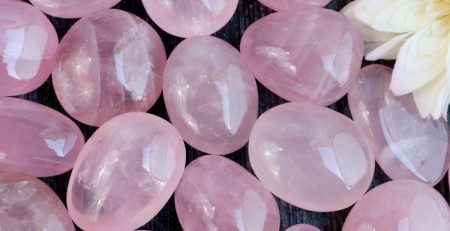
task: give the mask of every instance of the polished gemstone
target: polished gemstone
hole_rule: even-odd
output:
[[[184,231],[216,230],[278,231],[280,224],[280,216],[276,201],[270,192],[266,190],[260,182],[245,169],[234,162],[224,157],[218,156],[203,156],[189,164],[184,173],[181,181],[175,193],[175,199],[176,211]]]
[[[287,103],[269,110],[262,115],[256,122],[250,136],[249,149],[249,156],[251,165],[256,175],[269,190],[281,199],[298,207],[313,211],[324,212],[341,210],[348,207],[357,201],[367,190],[373,177],[375,161],[373,155],[369,150],[367,139],[358,129],[352,121],[343,115],[324,107],[313,105],[294,103]]]
[[[257,0],[260,2],[264,5],[274,10],[278,11],[291,9],[295,7],[301,7],[307,5],[317,6],[321,7],[327,5],[332,0]]]
[[[288,228],[286,231],[320,231],[319,229],[311,225],[305,224],[298,224],[300,225],[295,225]]]
[[[307,6],[296,9],[278,12],[265,17],[255,22],[245,31],[240,45],[243,56],[257,79],[270,90],[286,100],[307,102],[324,105],[332,104],[346,94],[350,88],[357,80],[363,56],[363,41],[358,29],[342,14],[329,10],[316,7]]]
[[[163,44],[158,34],[146,22],[131,14],[120,10],[104,10],[83,18],[73,25],[63,38],[59,47],[57,65],[53,73],[53,83],[58,98],[65,110],[76,119],[88,125],[99,126],[110,118],[122,113],[136,111],[146,111],[154,104],[161,93],[162,87],[162,77],[166,56]]]
[[[242,147],[248,140],[251,129],[257,117],[258,107],[258,93],[255,79],[249,71],[238,51],[230,45],[219,39],[207,36],[201,36],[187,39],[177,46],[169,58],[165,70],[163,84],[163,90],[166,107],[171,121],[181,134],[187,143],[199,150],[211,154],[228,154]]]
[[[34,90],[45,82],[51,73],[58,44],[58,38],[55,30],[53,26],[44,14],[30,4],[24,2],[8,0],[4,0],[0,2],[0,84],[0,96],[9,96],[25,94]]]
[[[93,13],[100,10],[110,8],[121,1],[119,0],[30,0],[30,2],[44,12],[48,14],[56,17],[65,18],[79,18]]]
[[[370,138],[373,152],[378,163],[387,175],[394,179],[411,179],[434,185],[439,182],[448,170],[450,156],[448,126],[445,120],[435,120],[431,118],[423,119],[417,109],[412,95],[396,97],[389,91],[389,84],[393,69],[380,65],[371,65],[363,68],[358,82],[348,95],[349,105],[355,122]]]
[[[100,127],[87,142],[75,164],[68,186],[67,201],[69,212],[76,224],[86,231],[116,231],[133,230],[143,225],[155,216],[170,198],[178,184],[184,170],[186,155],[182,138],[171,124],[160,118],[150,114],[139,112],[132,112],[120,115],[110,120]]]

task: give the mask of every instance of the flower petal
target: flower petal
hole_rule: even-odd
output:
[[[446,82],[446,74],[444,71],[441,75],[419,89],[413,92],[413,96],[419,112],[421,116],[425,118],[431,115],[437,120],[442,114],[442,109],[447,101],[448,95],[448,90]]]
[[[373,61],[380,59],[390,60],[394,60],[397,56],[400,49],[407,39],[408,38],[413,34],[411,33],[403,33],[405,34],[400,34],[386,42],[375,48],[366,55],[366,60]]]

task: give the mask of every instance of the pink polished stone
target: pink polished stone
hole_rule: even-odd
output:
[[[224,157],[218,156],[203,156],[189,164],[175,193],[175,204],[178,217],[182,226],[185,231],[218,230],[278,231],[280,224],[280,216],[277,204],[270,192],[265,189],[259,181],[246,170],[234,162]]]
[[[30,0],[30,2],[44,12],[48,14],[56,17],[65,18],[79,18],[93,13],[97,11],[110,8],[121,1],[119,0]]]
[[[248,70],[239,52],[230,45],[223,41],[213,37],[204,36],[187,39],[177,46],[169,58],[165,70],[163,84],[163,90],[166,107],[171,121],[181,134],[187,143],[199,150],[212,154],[228,154],[242,147],[247,143],[251,129],[257,117],[258,107],[258,93],[255,79]]]
[[[163,119],[146,113],[135,112],[121,115],[110,120],[99,128],[87,142],[75,164],[68,186],[67,203],[70,214],[76,224],[86,231],[116,231],[133,230],[143,225],[155,216],[170,198],[179,182],[184,169],[186,156],[183,140],[173,126]]]
[[[297,7],[301,7],[307,5],[317,6],[321,7],[326,5],[332,1],[330,0],[257,0],[260,2],[264,5],[274,10],[278,11],[291,9]]]
[[[5,231],[75,231],[75,228],[64,205],[53,191],[46,185],[38,179],[17,173],[0,173],[0,230]]]
[[[355,121],[362,131],[370,136],[373,151],[380,166],[392,179],[411,179],[434,185],[440,181],[448,169],[450,157],[448,126],[445,120],[422,119],[417,109],[412,94],[400,97],[394,97],[388,88],[393,69],[380,65],[371,65],[362,69],[360,79],[355,87],[350,91],[348,96],[350,108]]]
[[[295,225],[288,228],[286,231],[319,231],[321,230],[311,225],[305,224],[298,224],[300,225]]]
[[[84,138],[79,128],[68,118],[53,109],[25,100],[6,97],[0,98],[0,171],[15,172],[19,172],[38,177],[42,177],[58,175],[64,173],[72,168],[79,153],[84,144]]]
[[[274,13],[255,22],[245,31],[240,45],[243,56],[257,79],[272,92],[290,101],[301,101],[324,105],[333,103],[345,95],[350,88],[357,80],[363,56],[363,41],[358,29],[342,14],[330,10],[314,7],[302,7],[297,9]]]
[[[406,180],[399,180],[386,183],[377,187],[369,192],[353,207],[344,224],[343,231],[379,231],[395,230],[422,231],[426,230],[441,231],[446,231],[450,230],[450,210],[446,201],[436,190],[425,184],[416,181]]]
[[[164,47],[160,37],[146,22],[131,14],[120,10],[104,10],[81,19],[67,32],[62,41],[58,51],[59,55],[56,68],[53,73],[53,82],[57,96],[65,110],[76,119],[88,125],[98,126],[118,114],[134,111],[147,111],[156,101],[162,90],[162,75],[166,58]]]
[[[230,20],[236,9],[238,4],[238,0],[157,0],[142,0],[142,1],[147,12],[153,21],[166,32],[176,36],[185,38],[203,35],[209,35],[219,30]]]
[[[373,177],[375,161],[372,153],[370,152],[366,137],[360,132],[352,121],[343,115],[322,106],[293,103],[288,103],[276,107],[266,112],[257,120],[250,136],[249,149],[250,162],[256,175],[267,188],[278,197],[298,207],[313,211],[324,212],[340,210],[348,207],[361,198],[368,188]]]
[[[0,96],[8,96],[25,94],[34,90],[44,83],[50,75],[54,62],[54,58],[58,44],[58,38],[55,29],[46,16],[37,9],[29,4],[23,2],[10,0],[6,1],[0,1]]]

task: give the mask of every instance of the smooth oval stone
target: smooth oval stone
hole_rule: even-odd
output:
[[[203,36],[212,34],[220,29],[229,21],[236,10],[238,4],[238,0],[182,0],[142,0],[144,6],[149,16],[159,27],[168,33],[176,36],[185,38],[197,36]]]
[[[183,141],[180,135],[170,123],[156,116],[139,112],[133,112],[117,116],[100,127],[87,142],[75,164],[69,183],[67,197],[67,203],[70,214],[76,224],[86,231],[101,230],[116,231],[133,230],[143,225],[154,217],[163,207],[175,190],[184,170],[186,155]]]
[[[386,183],[379,186],[369,192],[353,207],[344,224],[343,231],[388,230],[398,230],[421,231],[425,230],[442,231],[446,231],[450,230],[450,209],[445,199],[435,190],[431,187],[420,182],[409,180],[400,180]]]
[[[131,14],[120,10],[104,10],[83,18],[73,25],[64,37],[58,50],[59,54],[56,67],[53,73],[53,82],[56,94],[64,109],[76,119],[88,125],[99,126],[109,119],[121,113],[137,111],[148,111],[162,92],[162,75],[166,58],[164,47],[159,35],[146,22]]]
[[[389,90],[389,84],[393,69],[380,65],[371,65],[362,68],[360,79],[348,95],[349,105],[356,124],[370,137],[372,148],[378,163],[386,174],[393,179],[408,179],[421,181],[433,185],[437,184],[448,170],[450,157],[448,126],[445,120],[435,120],[431,118],[423,119],[417,109],[412,94],[396,98]]]
[[[257,21],[248,27],[242,38],[240,48],[243,56],[256,78],[271,91],[286,100],[308,102],[316,104],[327,105],[335,102],[347,93],[350,88],[357,80],[363,56],[363,40],[357,28],[344,16],[337,12],[316,7],[309,7],[305,6],[297,9],[278,12],[265,17]]]
[[[33,177],[17,173],[0,173],[0,230],[9,231],[32,230],[41,231],[75,231],[75,228],[64,205],[55,193],[45,184],[41,181]]]
[[[56,17],[65,18],[79,18],[93,13],[97,11],[110,8],[116,4],[120,2],[120,0],[30,0],[30,2],[44,12],[48,14]]]
[[[199,150],[211,154],[227,154],[237,150],[247,143],[251,129],[257,117],[258,105],[258,93],[255,79],[248,70],[238,51],[225,42],[213,37],[206,36],[190,38],[185,40],[175,48],[168,60],[164,74],[163,89],[165,104],[171,121],[181,134],[187,143]]]
[[[38,177],[45,177],[58,175],[70,170],[73,166],[78,155],[84,144],[84,137],[77,125],[67,117],[52,109],[36,103],[20,99],[5,97],[0,98],[0,171],[13,172],[19,172]]]
[[[285,231],[319,231],[321,230],[311,225],[307,224],[297,224],[299,225],[295,225],[290,227]]]
[[[278,11],[291,9],[297,7],[302,7],[306,5],[310,5],[315,6],[322,7],[326,5],[332,1],[330,0],[258,0],[259,2],[268,7],[274,10]]]
[[[367,139],[358,129],[352,121],[343,115],[324,107],[313,105],[294,103],[287,103],[269,110],[262,115],[256,122],[250,136],[249,149],[249,156],[251,165],[256,175],[269,190],[284,201],[304,209],[321,212],[337,211],[348,207],[360,199],[367,190],[373,177],[375,161],[373,155],[370,151]]]
[[[25,94],[34,90],[43,84],[47,79],[51,73],[58,44],[58,38],[55,30],[53,26],[46,16],[36,8],[29,4],[19,1],[9,1],[0,1],[0,92],[0,96],[9,96]]]
[[[245,169],[234,162],[224,157],[218,156],[204,156],[195,160],[189,164],[175,193],[175,199],[176,211],[181,224],[185,231],[211,230],[235,230],[258,231],[278,231],[280,224],[280,216],[277,204],[271,193],[265,189],[261,183]]]

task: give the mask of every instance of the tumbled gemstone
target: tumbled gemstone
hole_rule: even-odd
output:
[[[75,223],[84,230],[101,230],[116,231],[133,230],[143,225],[155,216],[170,198],[178,184],[184,170],[186,155],[183,141],[181,137],[172,125],[166,121],[153,115],[140,112],[132,112],[120,115],[110,120],[100,127],[87,142],[75,164],[68,186],[67,201],[69,212]]]
[[[265,189],[261,183],[245,169],[234,162],[224,157],[218,156],[203,156],[189,164],[184,173],[180,184],[175,192],[175,199],[176,211],[181,224],[185,231],[213,230],[233,230],[278,231],[280,224],[280,216],[277,204],[271,193]]]
[[[431,118],[423,119],[417,109],[412,95],[397,97],[393,96],[388,87],[392,73],[392,69],[381,65],[370,65],[362,69],[359,81],[349,93],[348,98],[351,111],[356,124],[370,137],[372,149],[378,163],[387,175],[393,179],[411,179],[434,185],[440,181],[448,169],[450,158],[448,126],[445,120],[435,120]]]
[[[308,5],[317,6],[321,7],[327,5],[332,0],[257,0],[260,2],[264,5],[274,10],[278,11],[291,9],[295,7],[302,7]]]
[[[48,14],[56,17],[65,18],[79,18],[93,13],[100,10],[110,8],[119,2],[121,0],[30,0],[30,2],[44,12]]]
[[[307,224],[300,224],[296,225],[290,227],[285,231],[320,231],[319,229],[311,225]]]
[[[409,180],[398,180],[389,182],[377,187],[369,192],[353,207],[344,224],[343,231],[363,231],[368,230],[372,231],[385,230],[401,230],[420,231],[425,230],[442,231],[446,231],[450,230],[450,209],[445,199],[436,190],[429,186],[420,182]]]
[[[73,166],[78,155],[84,144],[84,137],[80,130],[74,122],[60,113],[50,108],[25,100],[6,97],[0,98],[0,171],[9,172],[19,172],[38,177],[42,177],[58,175],[70,170]]]
[[[58,44],[58,38],[55,29],[45,15],[36,8],[26,2],[8,0],[0,2],[0,92],[0,96],[9,96],[25,94],[34,90],[47,80],[51,73]]]
[[[23,231],[27,230],[46,231],[75,231],[75,228],[64,205],[58,197],[49,187],[39,180],[33,177],[17,173],[0,173],[0,230],[9,231]]]
[[[258,105],[258,93],[255,79],[248,70],[242,58],[237,50],[222,40],[212,37],[205,36],[186,39],[176,47],[167,62],[163,81],[163,91],[166,107],[171,121],[181,134],[187,143],[199,150],[211,154],[228,154],[242,147],[248,140],[251,129],[257,117]]]
[[[324,105],[332,104],[346,94],[351,86],[357,81],[363,55],[363,40],[357,28],[344,16],[337,12],[316,7],[309,7],[305,6],[297,9],[278,12],[265,17],[255,22],[245,31],[240,45],[242,54],[256,78],[271,91],[283,98],[290,101],[301,101]]]
[[[343,115],[324,107],[313,105],[294,103],[287,103],[269,110],[259,117],[250,135],[249,150],[250,163],[256,175],[265,187],[281,199],[298,207],[313,211],[324,212],[340,210],[348,207],[361,198],[368,188],[373,177],[375,161],[367,143],[367,139],[358,129],[351,120]]]
[[[164,47],[159,35],[143,20],[129,13],[118,10],[104,10],[80,19],[65,35],[58,50],[58,56],[57,65],[53,73],[53,83],[58,98],[65,110],[76,119],[88,125],[99,126],[110,118],[122,113],[136,111],[147,111],[156,101],[162,90],[162,75],[166,58]]]

